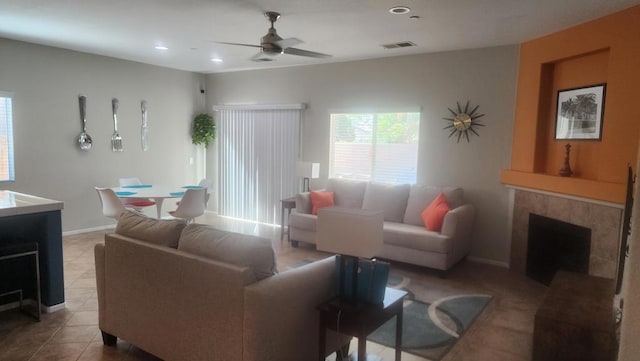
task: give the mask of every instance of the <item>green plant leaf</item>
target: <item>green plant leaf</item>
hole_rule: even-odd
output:
[[[216,135],[215,131],[216,129],[215,122],[212,116],[206,113],[202,113],[195,116],[192,131],[192,143],[195,145],[204,145],[207,149],[210,142],[214,140]]]

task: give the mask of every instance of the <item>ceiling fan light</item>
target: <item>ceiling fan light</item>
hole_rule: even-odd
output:
[[[395,6],[389,9],[389,11],[390,13],[395,14],[406,14],[410,12],[412,10],[408,7],[404,6]]]

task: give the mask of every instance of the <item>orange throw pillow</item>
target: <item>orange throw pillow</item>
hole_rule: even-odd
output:
[[[424,211],[421,214],[423,220],[427,229],[427,230],[439,232],[442,227],[445,215],[450,209],[445,196],[444,193],[440,193]]]
[[[316,216],[319,208],[334,206],[334,192],[322,192],[310,191],[310,195],[312,206],[312,214]]]

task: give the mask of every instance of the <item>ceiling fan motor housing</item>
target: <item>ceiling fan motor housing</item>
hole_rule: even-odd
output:
[[[269,30],[267,34],[261,38],[261,45],[263,53],[276,54],[280,54],[284,51],[274,43],[278,41],[283,39],[277,34],[276,30],[272,26]]]

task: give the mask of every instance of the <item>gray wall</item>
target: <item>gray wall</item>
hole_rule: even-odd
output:
[[[309,106],[304,115],[302,146],[302,159],[321,162],[321,179],[312,181],[311,187],[322,187],[328,175],[329,139],[329,113],[333,111],[422,107],[423,115],[420,138],[418,182],[433,185],[458,185],[464,187],[467,199],[478,208],[474,232],[475,242],[471,256],[500,263],[508,263],[509,241],[508,191],[499,182],[500,170],[508,168],[510,160],[519,48],[515,46],[500,47],[362,61],[266,70],[213,74],[207,75],[207,106],[236,104],[305,103]],[[480,105],[479,112],[487,114],[481,121],[488,126],[479,128],[480,137],[473,137],[470,143],[447,138],[448,132],[442,129],[448,123],[441,118],[449,115],[446,108],[467,100]],[[215,159],[213,146],[209,151],[208,159]],[[215,180],[214,170],[209,167],[209,176]]]
[[[94,186],[116,186],[119,177],[136,176],[147,182],[178,185],[195,182],[197,166],[189,165],[189,158],[198,155],[190,140],[190,125],[194,115],[204,103],[199,91],[204,79],[203,75],[110,58],[9,40],[0,39],[0,90],[15,92],[14,105],[15,182],[4,182],[0,188],[27,193],[64,201],[63,222],[64,231],[94,228],[114,223],[102,215]],[[78,94],[87,96],[88,108],[87,112],[88,132],[94,140],[93,149],[88,152],[79,151],[77,138],[81,130],[78,103]],[[119,131],[123,138],[125,151],[121,153],[111,153],[110,140],[113,129],[111,106],[111,97],[120,98]],[[141,119],[140,102],[143,98],[148,102],[151,148],[146,153],[141,150],[140,133]],[[174,209],[168,203],[163,209]]]

